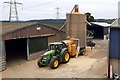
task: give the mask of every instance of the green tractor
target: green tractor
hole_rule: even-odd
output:
[[[63,43],[59,42],[54,42],[56,43],[51,43],[48,48],[48,51],[42,54],[40,58],[37,63],[39,67],[44,67],[48,65],[51,65],[49,66],[53,69],[59,68],[58,67],[60,63],[65,63],[69,62],[70,58],[70,56],[69,52],[67,48]]]

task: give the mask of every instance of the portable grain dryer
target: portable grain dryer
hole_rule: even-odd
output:
[[[80,46],[86,46],[86,15],[84,14],[82,14],[79,12],[78,5],[75,5],[72,11],[70,12],[72,13],[67,13],[66,16],[66,31],[68,36],[74,36],[74,37],[79,39],[80,41]]]

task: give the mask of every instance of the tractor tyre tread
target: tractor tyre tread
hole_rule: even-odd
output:
[[[50,62],[50,66],[53,70],[54,69],[58,68],[60,63],[57,57],[53,57]],[[54,65],[54,61],[57,60],[58,62],[58,66],[56,68]]]
[[[64,51],[62,55],[62,59],[63,63],[68,63],[70,59],[70,55],[69,51]],[[69,58],[67,62],[65,59],[65,56],[67,52],[69,54]]]
[[[43,65],[41,65],[41,59],[43,58],[39,58],[37,62],[37,64],[39,67],[43,67]]]

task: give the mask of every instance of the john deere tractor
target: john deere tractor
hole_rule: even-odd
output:
[[[51,65],[49,66],[53,69],[59,68],[58,67],[60,63],[65,63],[69,62],[70,58],[70,56],[69,52],[67,48],[63,43],[59,42],[54,42],[56,43],[51,43],[48,48],[48,51],[44,53],[43,52],[43,56],[42,54],[41,56],[37,63],[39,67],[43,67],[49,65]]]

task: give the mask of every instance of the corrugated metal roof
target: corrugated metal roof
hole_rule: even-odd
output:
[[[112,28],[120,28],[120,18],[118,19],[116,19],[111,25]]]
[[[44,24],[37,22],[2,22],[2,26],[1,24],[0,28],[1,26],[0,31],[2,34],[3,35],[7,33],[9,33],[14,31],[19,30],[23,28],[27,28],[25,27],[30,26],[36,24],[40,24],[53,29],[58,30],[58,29],[52,26],[45,24]]]
[[[46,19],[44,20],[30,20],[30,22],[39,22],[43,24],[47,25],[54,28],[59,29],[63,26],[66,20],[67,19]],[[28,20],[28,22],[29,22],[29,21]]]
[[[63,24],[59,24],[55,23],[57,24],[45,24],[43,25],[47,25],[53,28],[60,29],[61,28]]]
[[[36,22],[2,22],[2,34],[6,34],[5,33],[13,31],[27,26],[34,24],[36,24]]]
[[[103,22],[92,22],[90,23],[94,24],[105,27],[109,27],[110,25],[110,24]]]

